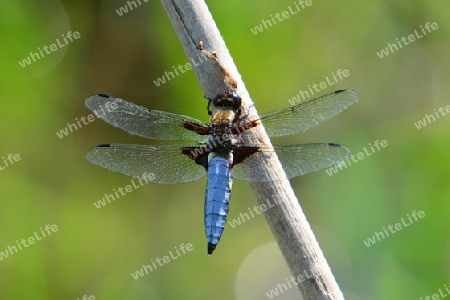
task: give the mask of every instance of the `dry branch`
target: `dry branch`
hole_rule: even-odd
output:
[[[250,183],[259,205],[266,203],[266,199],[276,199],[279,204],[263,213],[283,254],[293,276],[297,277],[306,273],[315,274],[312,278],[305,280],[298,285],[304,299],[344,299],[341,292],[318,244],[307,220],[276,156],[265,157],[261,162],[259,172],[264,176],[279,179],[270,184],[254,182]],[[200,64],[193,65],[193,69],[206,96],[211,99],[218,94],[231,89],[236,85],[244,107],[250,107],[252,102],[222,37],[204,1],[200,0],[161,0],[185,52],[190,60],[202,55],[205,61]],[[252,139],[257,139],[268,145],[272,144],[262,126],[257,126]],[[256,109],[252,110],[256,115]]]

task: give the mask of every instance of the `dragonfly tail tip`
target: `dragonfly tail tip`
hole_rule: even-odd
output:
[[[216,244],[210,243],[208,243],[208,254],[211,255],[215,249],[216,248]]]

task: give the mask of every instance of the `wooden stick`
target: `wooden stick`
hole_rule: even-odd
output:
[[[267,200],[279,203],[272,208],[264,211],[265,217],[283,254],[292,274],[296,279],[299,288],[305,299],[344,299],[340,290],[319,246],[277,157],[273,156],[261,159],[259,171],[260,176],[273,178],[278,180],[268,183],[250,182],[251,186],[259,205],[265,204]],[[217,95],[231,89],[237,89],[244,107],[248,108],[253,105],[246,88],[205,2],[201,0],[161,0],[185,52],[191,62],[197,61],[191,65],[207,98],[213,98]],[[262,125],[258,125],[248,140],[257,140],[268,145],[272,145]],[[314,276],[299,282],[306,274]],[[257,115],[256,109],[251,108],[252,116]],[[284,278],[279,281],[284,282]]]

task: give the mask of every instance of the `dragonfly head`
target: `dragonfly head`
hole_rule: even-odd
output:
[[[208,106],[208,114],[212,116],[212,112],[211,105],[212,105],[217,109],[228,110],[232,110],[237,113],[241,108],[241,99],[236,90],[231,90],[229,91],[224,92],[226,93],[219,94],[213,99],[209,99]]]

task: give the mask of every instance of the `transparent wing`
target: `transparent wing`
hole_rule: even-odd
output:
[[[261,120],[266,130],[267,134],[271,137],[285,136],[302,132],[332,118],[340,113],[358,100],[358,94],[352,90],[339,90],[334,92],[333,92],[286,109],[270,112],[261,116]]]
[[[284,146],[274,146],[274,149],[283,167],[288,179],[327,168],[344,161],[349,158],[351,154],[350,150],[340,144],[330,143],[313,143],[309,144],[303,144]],[[266,155],[271,154],[273,150],[261,147],[259,151],[245,159],[242,163],[234,166],[233,178],[240,180],[254,181],[263,182],[272,180],[262,175],[260,169],[261,160]],[[245,165],[247,173],[244,174],[243,168]]]
[[[203,141],[205,137],[194,132],[186,129],[182,126],[184,122],[189,122],[197,124],[201,126],[208,126],[204,122],[186,116],[155,110],[150,110],[119,98],[116,98],[101,94],[88,97],[84,104],[99,117],[106,122],[131,134],[150,139],[169,140],[182,140]]]
[[[104,144],[90,149],[86,155],[86,159],[90,162],[114,172],[121,173],[125,175],[140,179],[148,179],[150,175],[153,180],[146,180],[155,183],[168,184],[183,183],[193,181],[201,178],[206,175],[206,171],[202,166],[198,165],[191,159],[187,156],[181,153],[181,147],[186,147],[182,145],[156,147],[145,145],[116,144]]]

